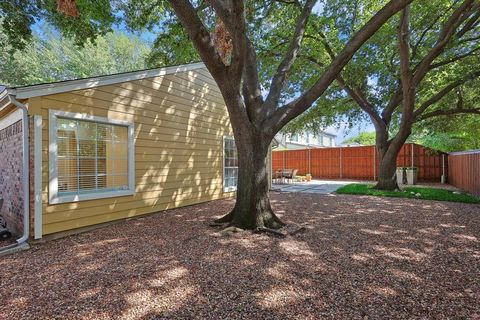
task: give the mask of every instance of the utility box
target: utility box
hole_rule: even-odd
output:
[[[418,172],[418,168],[416,167],[407,167],[406,169],[407,183],[410,185],[415,185],[417,184]]]

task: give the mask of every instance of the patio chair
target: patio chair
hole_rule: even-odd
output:
[[[273,178],[274,183],[275,183],[279,182],[277,181],[283,178],[283,170],[279,169],[277,169],[273,174],[272,180]]]
[[[284,177],[288,182],[288,179],[289,181],[290,179],[293,184],[294,178],[295,178],[298,171],[298,169],[289,169],[286,173],[284,170]]]

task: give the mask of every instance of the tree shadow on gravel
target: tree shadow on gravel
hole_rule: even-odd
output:
[[[372,319],[399,318],[473,318],[480,313],[479,300],[480,296],[480,223],[479,206],[423,201],[333,195],[327,196],[301,194],[272,194],[272,204],[285,222],[292,224],[306,224],[306,232],[283,238],[245,232],[224,236],[206,225],[234,205],[232,201],[224,200],[169,211],[35,246],[30,250],[0,259],[1,298],[0,313],[8,318],[39,318],[192,319],[254,318],[267,319],[367,318]]]

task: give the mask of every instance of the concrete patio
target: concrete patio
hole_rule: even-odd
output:
[[[325,194],[329,194],[334,192],[341,187],[350,184],[355,183],[359,183],[359,181],[349,180],[311,180],[313,181],[305,182],[279,183],[274,183],[272,186],[272,190],[280,192],[297,192],[304,193]]]

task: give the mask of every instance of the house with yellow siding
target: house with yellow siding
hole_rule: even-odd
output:
[[[22,237],[19,241],[71,231],[75,232],[93,226],[117,220],[234,196],[238,164],[229,118],[222,96],[214,80],[202,63],[191,64],[83,79],[13,88],[4,88],[0,96],[0,198],[3,202],[0,215],[6,222],[7,228]]]

